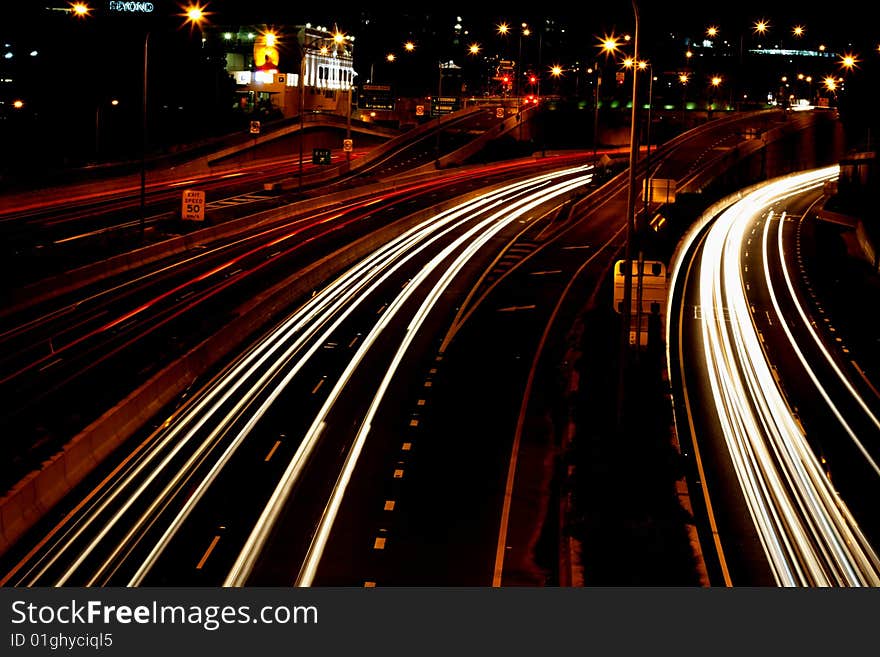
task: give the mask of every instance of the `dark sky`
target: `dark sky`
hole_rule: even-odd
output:
[[[469,26],[494,25],[503,20],[513,23],[524,20],[536,25],[546,14],[566,19],[572,29],[580,29],[589,34],[614,29],[619,32],[630,31],[634,25],[632,3],[625,0],[595,2],[558,0],[554,3],[543,3],[538,0],[431,0],[412,0],[389,2],[381,0],[339,0],[335,2],[307,2],[288,0],[201,0],[214,20],[225,23],[242,22],[293,24],[302,22],[353,23],[348,29],[356,33],[360,14],[372,15],[387,21],[404,23],[402,16],[433,13],[439,16],[461,16]],[[684,0],[665,2],[642,0],[639,5],[641,33],[647,40],[660,31],[677,31],[699,34],[710,24],[717,24],[724,35],[731,38],[750,27],[756,19],[767,18],[777,34],[788,33],[796,23],[806,26],[808,36],[825,41],[871,43],[875,50],[879,42],[870,3],[850,3],[845,12],[828,6],[777,0],[738,0],[731,2]],[[67,0],[18,0],[3,7],[3,20],[6,28],[14,29],[33,22],[35,14],[45,13],[45,6],[67,6]],[[174,15],[185,0],[152,0],[162,13]],[[106,7],[108,0],[86,0],[95,8]]]

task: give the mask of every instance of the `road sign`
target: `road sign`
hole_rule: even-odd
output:
[[[331,150],[324,148],[313,148],[312,164],[327,165],[331,164]]]
[[[504,108],[502,107],[497,107],[496,110],[496,117],[499,118],[503,118],[504,116]]]
[[[353,140],[351,139],[344,139],[343,142],[343,151],[346,152],[351,152],[353,149]]]
[[[654,203],[674,203],[676,194],[676,181],[673,179],[666,179],[652,178],[650,181],[650,201]]]
[[[189,190],[183,190],[182,197],[181,220],[204,221],[205,217],[205,192],[200,190]]]
[[[416,105],[415,110],[416,117],[417,116],[424,116],[425,112],[425,106],[423,105]]]
[[[260,134],[261,128],[261,124],[259,120],[250,121],[249,133],[254,134]]]

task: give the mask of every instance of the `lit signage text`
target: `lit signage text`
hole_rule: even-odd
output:
[[[155,8],[154,2],[118,0],[110,0],[108,7],[111,12],[130,13],[152,13]]]

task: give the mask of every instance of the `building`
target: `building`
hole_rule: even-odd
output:
[[[306,25],[285,29],[244,27],[233,29],[221,28],[219,32],[226,58],[226,70],[235,82],[236,107],[243,113],[260,115],[266,118],[290,118],[303,113],[325,112],[345,116],[350,110],[354,72],[352,56],[354,37],[319,26]]]

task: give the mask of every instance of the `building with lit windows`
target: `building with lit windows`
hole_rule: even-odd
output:
[[[330,30],[324,27],[307,25],[279,29],[265,28],[220,28],[213,38],[220,38],[226,58],[226,70],[235,82],[236,106],[241,112],[261,114],[268,117],[289,118],[304,113],[325,112],[345,116],[349,109],[352,87],[355,74],[352,56],[354,37]]]

